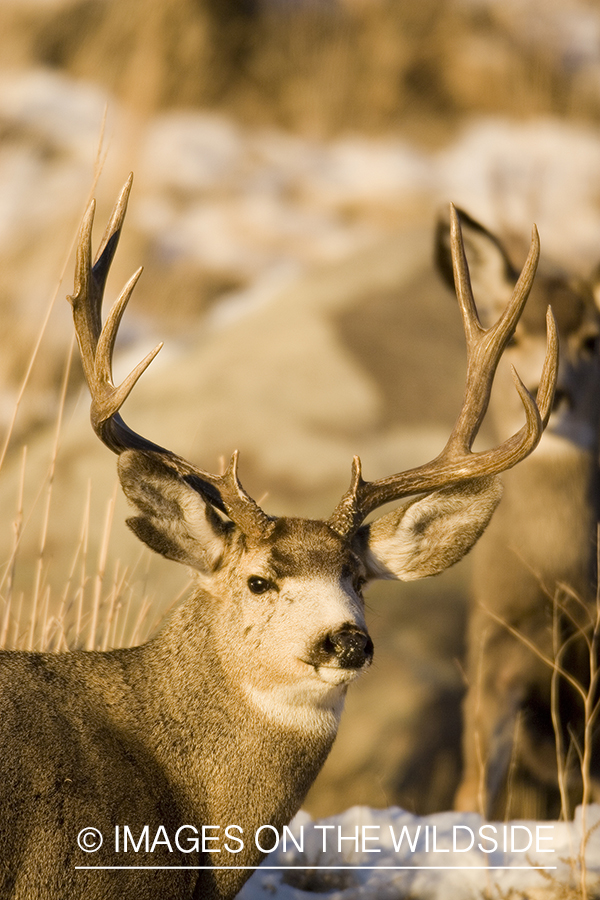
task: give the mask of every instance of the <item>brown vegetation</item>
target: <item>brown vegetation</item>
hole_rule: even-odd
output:
[[[564,23],[567,13],[578,16],[582,26],[593,5],[582,0],[556,2],[469,4],[454,0],[343,2],[268,3],[261,0],[71,0],[40,14],[11,5],[3,12],[4,30],[13,36],[2,44],[0,62],[20,60],[55,67],[101,83],[141,114],[169,107],[200,106],[230,110],[246,121],[326,134],[352,129],[371,132],[411,129],[435,141],[463,115],[496,112],[517,115],[560,114],[597,122],[600,116],[597,60],[571,39]]]

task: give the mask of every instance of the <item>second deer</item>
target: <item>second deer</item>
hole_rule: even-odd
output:
[[[588,691],[591,649],[593,663],[599,648],[587,646],[597,620],[597,529],[600,501],[598,456],[600,435],[600,293],[596,275],[586,281],[552,266],[541,264],[529,302],[504,357],[520,371],[530,391],[537,385],[536,361],[545,351],[545,309],[550,303],[556,318],[560,342],[557,389],[550,423],[536,451],[523,465],[505,475],[503,500],[474,557],[473,602],[468,630],[467,691],[464,707],[463,778],[454,803],[459,810],[480,810],[490,817],[557,817],[561,810],[569,815],[582,795],[580,772],[585,722],[581,698],[561,679],[553,679],[553,669],[539,654],[562,665]],[[459,215],[474,289],[483,323],[493,321],[509,301],[518,275],[499,239],[463,211]],[[512,430],[518,412],[504,373],[498,371],[498,398],[489,413],[497,434]],[[438,224],[436,253],[439,269],[451,284],[450,223],[443,217]],[[592,796],[600,797],[600,759],[597,754],[591,773]],[[563,793],[558,789],[557,739],[559,754],[564,748]]]

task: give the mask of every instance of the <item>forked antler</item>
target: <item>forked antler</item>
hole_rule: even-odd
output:
[[[516,386],[524,406],[527,425],[497,448],[475,454],[470,450],[487,408],[493,377],[502,352],[513,333],[533,282],[539,254],[539,240],[535,228],[531,248],[511,301],[499,322],[485,331],[479,321],[471,289],[458,218],[453,206],[451,210],[451,243],[457,289],[468,347],[467,387],[463,407],[446,447],[436,459],[424,465],[372,483],[362,480],[360,458],[354,457],[351,485],[327,523],[342,536],[351,535],[369,513],[381,505],[408,495],[423,492],[507,470],[528,455],[538,443],[550,413],[556,379],[558,345],[553,316],[548,309],[548,347],[536,404],[515,372]],[[118,326],[142,269],[129,280],[102,326],[101,307],[107,276],[119,240],[132,182],[131,175],[119,195],[96,257],[92,265],[91,237],[95,208],[93,200],[84,217],[79,234],[74,292],[70,299],[86,379],[92,396],[91,421],[96,434],[117,455],[131,449],[159,455],[209,502],[230,517],[246,534],[259,537],[269,532],[275,523],[244,490],[237,477],[237,450],[223,476],[202,471],[174,453],[143,438],[127,426],[119,414],[121,406],[162,345],[150,352],[118,387],[112,380],[112,357]]]
[[[351,534],[370,512],[382,505],[409,495],[437,489],[478,477],[497,474],[510,468],[529,455],[539,442],[552,408],[558,364],[558,341],[555,322],[550,307],[546,316],[548,342],[536,403],[513,368],[515,384],[524,406],[526,424],[515,434],[495,449],[474,453],[471,449],[488,406],[494,374],[505,347],[512,336],[531,289],[538,263],[540,246],[538,232],[534,225],[529,253],[509,304],[496,324],[486,330],[481,326],[474,301],[458,216],[451,204],[451,246],[456,290],[462,315],[467,347],[467,373],[465,395],[462,409],[448,441],[441,453],[429,463],[374,482],[362,480],[360,458],[354,457],[350,487],[329,519],[329,524],[340,534]]]
[[[116,454],[132,449],[162,455],[177,472],[212,504],[230,517],[246,534],[260,536],[271,526],[272,520],[243,489],[237,475],[238,453],[234,453],[224,475],[215,475],[203,471],[172,452],[153,443],[130,429],[120,416],[119,410],[137,381],[161,348],[161,343],[145,357],[118,387],[114,385],[112,375],[112,355],[119,324],[142,270],[138,270],[127,283],[102,326],[101,309],[107,276],[119,241],[133,179],[130,175],[117,200],[95,259],[92,265],[91,237],[96,203],[90,203],[82,222],[78,238],[74,293],[69,297],[85,375],[92,398],[90,415],[93,428],[100,439]]]

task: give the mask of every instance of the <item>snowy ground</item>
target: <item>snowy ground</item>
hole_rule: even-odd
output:
[[[295,841],[287,833],[285,851],[282,838],[279,848],[269,856],[240,893],[240,900],[295,900],[315,894],[340,900],[410,898],[414,900],[470,900],[486,893],[492,897],[512,897],[511,890],[527,891],[530,897],[559,896],[563,886],[576,886],[579,882],[579,868],[576,863],[582,838],[581,807],[572,823],[544,822],[485,823],[478,814],[442,813],[426,817],[417,817],[396,808],[381,810],[356,807],[335,818],[314,822],[304,813],[298,813],[290,828]],[[600,805],[587,808],[584,828],[589,837],[586,850],[587,884],[592,889],[600,883]],[[295,847],[304,839],[303,853]],[[269,839],[266,832],[258,838]]]
[[[158,115],[149,125],[134,124],[100,88],[43,70],[0,73],[0,124],[9,136],[0,149],[0,237],[5,255],[20,236],[51,229],[59,218],[77,214],[88,191],[104,109],[108,103],[106,183],[114,176],[122,181],[130,168],[136,169],[137,210],[133,224],[155,244],[155,252],[175,263],[184,258],[202,267],[228,271],[251,282],[285,261],[304,267],[345,257],[409,220],[427,221],[436,205],[452,199],[492,226],[502,225],[527,235],[535,218],[546,250],[588,260],[600,243],[600,138],[596,131],[554,120],[535,120],[522,123],[490,118],[470,122],[449,147],[430,152],[398,139],[374,139],[349,135],[326,143],[271,130],[245,129],[220,115],[191,111]]]

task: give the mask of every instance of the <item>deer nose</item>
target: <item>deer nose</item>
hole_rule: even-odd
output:
[[[353,627],[341,629],[326,636],[323,642],[322,648],[330,659],[336,661],[341,668],[358,669],[371,662],[373,655],[373,642],[368,634]]]

